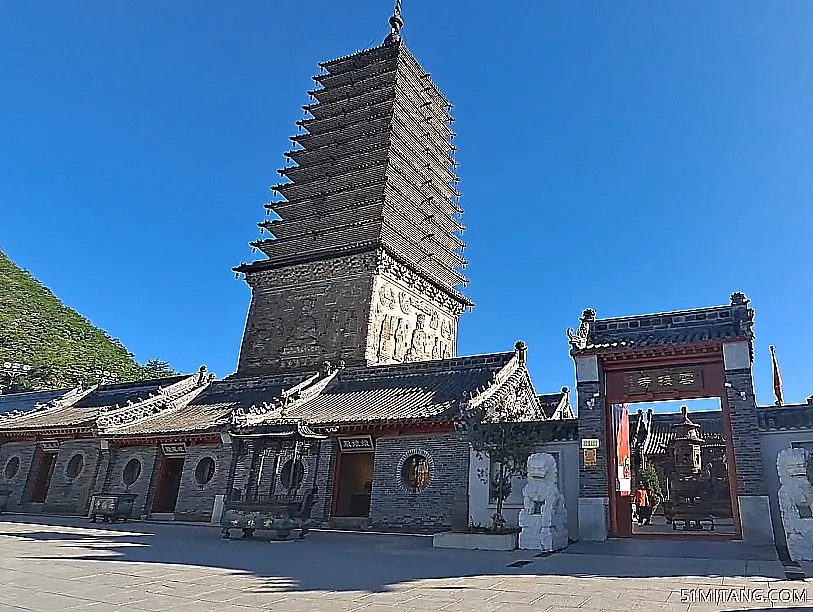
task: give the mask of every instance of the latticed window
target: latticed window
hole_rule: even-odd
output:
[[[431,470],[429,462],[423,455],[413,455],[406,460],[403,468],[402,477],[407,488],[414,490],[422,490],[429,484],[431,475]]]

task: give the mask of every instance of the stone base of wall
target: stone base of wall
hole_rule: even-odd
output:
[[[740,519],[742,528],[743,541],[757,545],[774,545],[775,541],[772,523],[770,519],[770,504],[768,496],[739,496],[738,499]]]
[[[608,536],[608,526],[607,522],[609,499],[608,497],[580,497],[578,501],[579,540],[588,541],[605,541]]]
[[[518,533],[500,534],[477,534],[446,532],[434,534],[433,539],[433,547],[438,548],[449,548],[475,550],[508,551],[517,549],[518,543]]]
[[[211,522],[212,516],[211,510],[210,512],[203,511],[198,512],[176,512],[174,515],[174,520],[181,522],[203,522],[207,523]]]

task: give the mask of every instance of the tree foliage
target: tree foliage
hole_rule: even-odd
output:
[[[34,368],[23,376],[11,378],[0,371],[0,388],[14,392],[19,391],[73,387],[80,382],[87,386],[97,382],[96,371],[115,372],[118,383],[171,376],[175,373],[166,362],[152,360],[143,365],[138,364],[120,341],[109,336],[106,332],[95,327],[86,319],[73,310],[63,305],[55,295],[26,271],[19,268],[0,249],[0,363],[17,362],[30,365]]]
[[[655,499],[663,499],[660,480],[656,471],[652,466],[648,466],[637,474],[637,482],[639,486],[643,486],[649,489]]]
[[[497,471],[493,474],[483,471],[477,475],[489,486],[492,496],[497,502],[495,525],[502,519],[503,504],[511,492],[511,483],[515,477],[526,477],[527,458],[542,441],[538,432],[527,424],[528,414],[525,406],[514,394],[488,409],[481,409],[463,416],[461,420],[461,430],[475,452],[488,457]]]

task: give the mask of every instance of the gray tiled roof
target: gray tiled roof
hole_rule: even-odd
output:
[[[563,390],[557,393],[545,394],[538,395],[539,404],[545,415],[549,420],[553,417],[559,409],[568,403],[569,399],[569,391],[566,387]]]
[[[284,417],[291,420],[305,420],[313,424],[329,424],[454,418],[462,402],[493,384],[496,376],[515,356],[515,351],[434,361],[384,366],[344,368],[324,382],[327,386],[311,399],[304,398],[291,404]],[[233,410],[268,404],[278,405],[283,393],[302,383],[312,384],[313,373],[293,373],[253,377],[233,377],[213,382],[189,403],[177,408],[166,408],[140,419],[117,426],[113,424],[105,426],[103,436],[108,437],[144,436],[218,429],[228,424]],[[146,399],[160,388],[185,379],[184,377],[100,388],[69,407],[36,410],[24,415],[0,420],[0,432],[94,425],[103,408],[125,407],[128,401],[135,403]],[[54,395],[36,394],[40,402]],[[37,400],[31,399],[28,404],[33,407]]]
[[[621,317],[596,320],[592,328],[587,348],[610,346],[614,344],[625,346],[644,347],[683,343],[690,343],[738,337],[742,334],[736,329],[732,318],[731,307],[726,306],[697,310],[685,311],[638,317]]]
[[[754,311],[748,306],[750,301],[741,293],[733,293],[729,305],[652,314],[597,319],[595,311],[588,309],[584,311],[578,332],[568,331],[574,351],[609,349],[641,348],[680,344],[689,344],[732,339],[752,340],[754,336],[752,329],[754,321]]]
[[[113,408],[117,405],[122,406],[129,400],[134,403],[147,398],[160,387],[177,382],[186,377],[175,377],[167,379],[104,386],[72,405],[59,408],[46,408],[15,417],[0,420],[0,431],[40,429],[85,426],[91,426],[103,407]]]
[[[322,393],[309,402],[292,409],[287,417],[297,419],[303,419],[315,424],[322,424],[452,418],[456,416],[459,404],[479,389],[491,383],[495,374],[505,367],[514,356],[513,352],[400,365],[351,368],[341,371]]]
[[[8,394],[0,395],[0,414],[10,413],[14,411],[28,411],[32,410],[39,404],[45,404],[59,398],[69,391],[67,388],[62,390],[43,391],[33,392]]]
[[[85,408],[98,408],[118,405],[123,406],[129,401],[135,402],[140,399],[146,399],[150,393],[156,392],[159,387],[165,387],[183,380],[189,375],[182,375],[154,380],[101,386],[97,391],[78,402],[75,406]]]
[[[227,424],[232,410],[242,407],[247,408],[253,405],[259,405],[279,397],[283,390],[290,388],[308,376],[295,374],[256,379],[228,379],[212,382],[209,388],[187,405],[181,408],[165,410],[151,417],[112,430],[107,434],[112,437],[135,435],[154,435],[163,433],[198,432],[221,427]]]
[[[805,404],[790,405],[779,407],[775,406],[769,407],[760,407],[758,413],[759,429],[764,430],[812,429],[813,429],[813,400]]]

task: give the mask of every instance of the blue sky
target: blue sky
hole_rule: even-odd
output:
[[[725,304],[732,291],[745,291],[756,311],[756,382],[759,402],[773,403],[768,345],[776,344],[788,401],[802,401],[813,392],[813,330],[808,322],[813,295],[813,205],[813,2],[753,0],[657,3],[516,0],[512,2],[405,0],[406,42],[455,105],[470,295],[478,306],[460,322],[460,354],[510,350],[517,338],[527,341],[534,382],[541,393],[574,384],[565,331],[589,305],[602,317]],[[121,340],[142,361],[157,356],[188,372],[204,363],[221,376],[234,371],[249,300],[249,289],[234,277],[230,267],[251,259],[250,246],[298,119],[318,63],[380,42],[388,31],[389,0],[285,2],[164,2],[114,3],[11,0],[0,23],[0,245],[72,307]]]

